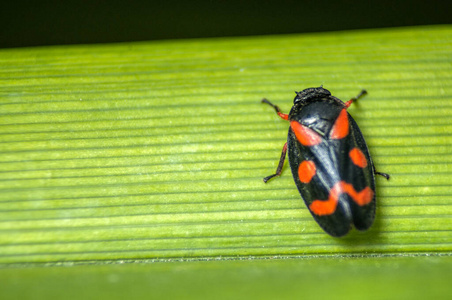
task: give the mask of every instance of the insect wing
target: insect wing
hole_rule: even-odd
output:
[[[299,133],[296,126],[289,127],[288,144],[288,152],[289,162],[296,185],[301,195],[314,218],[327,233],[333,236],[342,236],[349,232],[352,222],[358,230],[364,230],[370,227],[373,222],[375,213],[375,187],[372,162],[370,158],[366,144],[356,123],[344,109],[343,117],[339,114],[331,130],[327,135],[323,136],[320,143],[309,145],[303,145],[300,141]],[[341,117],[345,125],[339,126],[334,126],[339,123]]]

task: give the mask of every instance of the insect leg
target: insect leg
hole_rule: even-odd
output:
[[[265,98],[264,98],[260,101],[263,103],[269,104],[269,105],[273,107],[278,115],[279,116],[283,119],[286,120],[288,120],[288,114],[285,114],[281,112],[278,106],[274,105],[268,100]]]
[[[377,175],[378,175],[382,176],[386,178],[388,180],[390,179],[390,175],[389,174],[375,171],[373,172]]]
[[[265,183],[269,181],[272,178],[278,176],[280,176],[282,172],[282,170],[284,163],[287,150],[287,142],[286,142],[283,147],[279,163],[275,174],[273,174],[264,178],[263,179],[263,180]]]
[[[345,103],[346,108],[350,107],[351,104],[355,101],[356,101],[367,94],[367,92],[364,88],[356,97],[352,98],[348,101],[346,102]]]

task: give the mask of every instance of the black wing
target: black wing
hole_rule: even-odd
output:
[[[301,195],[314,218],[327,233],[333,236],[342,236],[348,233],[352,224],[359,230],[366,230],[372,225],[375,214],[375,182],[372,162],[364,139],[355,121],[347,114],[349,131],[345,138],[335,139],[329,137],[332,125],[339,114],[342,108],[333,109],[329,105],[324,111],[326,116],[317,118],[317,123],[312,123],[306,126],[313,128],[322,138],[319,144],[308,146],[301,145],[292,128],[289,128],[288,143],[288,157],[294,179]],[[305,178],[300,179],[301,165],[303,161],[311,161],[315,166],[315,174],[307,183]],[[352,162],[349,153],[354,148],[359,149],[368,164],[364,167],[358,166]],[[358,200],[364,201],[366,204],[359,204]],[[303,119],[298,120],[303,125]]]

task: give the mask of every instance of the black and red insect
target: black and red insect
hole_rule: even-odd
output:
[[[266,99],[262,99],[262,103],[270,104],[281,118],[290,122],[287,142],[284,145],[276,173],[263,179],[265,183],[272,178],[281,174],[286,154],[288,151],[289,162],[296,185],[301,195],[314,218],[325,231],[332,236],[339,237],[348,233],[352,225],[359,230],[366,230],[373,224],[376,209],[375,188],[375,173],[389,179],[389,174],[376,172],[365,141],[359,127],[346,110],[355,101],[368,93],[364,90],[356,97],[344,103],[321,86],[317,88],[309,88],[296,93],[293,106],[289,114],[282,113],[279,108]]]

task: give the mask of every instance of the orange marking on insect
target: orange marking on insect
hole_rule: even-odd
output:
[[[349,132],[349,127],[348,114],[345,108],[340,112],[340,113],[333,126],[331,130],[330,137],[332,139],[341,139],[347,136]]]
[[[358,192],[355,190],[352,184],[349,184],[343,181],[340,181],[334,185],[330,191],[329,198],[326,200],[317,200],[313,201],[310,205],[310,210],[315,214],[319,216],[330,215],[334,213],[337,207],[338,200],[341,194],[345,193],[349,195],[355,203],[361,206],[368,204],[373,200],[374,192],[368,187],[364,188],[362,191]]]
[[[309,183],[313,177],[316,173],[316,167],[313,161],[304,160],[299,166],[298,171],[299,178],[301,182],[305,183]]]
[[[349,153],[349,155],[353,163],[357,166],[361,168],[365,168],[368,165],[367,160],[365,156],[361,150],[355,147]]]
[[[314,146],[321,143],[322,139],[322,137],[317,133],[311,129],[303,125],[296,121],[291,121],[290,124],[291,127],[296,136],[297,139],[302,145],[307,146]]]

